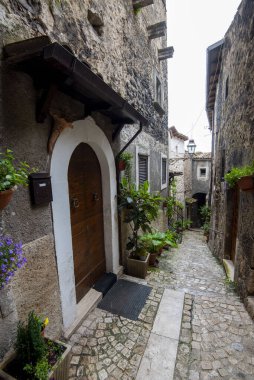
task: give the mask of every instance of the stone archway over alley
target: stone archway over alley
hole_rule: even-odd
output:
[[[152,291],[137,321],[133,321],[108,313],[97,308],[91,312],[77,331],[70,339],[72,346],[72,356],[69,380],[80,379],[119,379],[123,380],[140,378],[139,367],[147,345],[162,296],[169,288],[185,293],[180,334],[174,374],[165,377],[162,366],[160,375],[155,379],[194,380],[224,379],[229,380],[250,380],[254,378],[254,325],[239,298],[232,287],[227,281],[223,269],[210,252],[205,242],[202,234],[198,231],[189,231],[185,233],[183,243],[176,249],[170,252],[164,252],[160,260],[160,270],[151,271],[146,280],[148,285],[152,287]]]

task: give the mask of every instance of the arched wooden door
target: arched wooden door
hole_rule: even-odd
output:
[[[100,165],[97,156],[91,147],[87,144],[81,142],[74,151],[71,157],[68,170],[68,175],[71,221],[75,279],[76,295],[77,303],[85,295],[100,276],[105,272],[106,266],[105,261],[104,238],[103,209],[102,186]]]

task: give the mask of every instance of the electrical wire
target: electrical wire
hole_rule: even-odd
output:
[[[215,80],[219,67],[219,63],[222,50],[223,46],[223,44],[221,44],[216,65],[216,68],[212,84],[210,87],[207,98],[208,97],[209,98],[211,91],[212,88],[214,84]],[[204,105],[202,108],[201,112],[200,112],[198,117],[193,125],[191,129],[186,132],[187,135],[191,132],[193,131],[202,115],[205,110],[206,106]]]

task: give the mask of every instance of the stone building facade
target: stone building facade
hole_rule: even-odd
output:
[[[212,219],[209,245],[212,251],[218,258],[228,260],[228,264],[234,269],[233,278],[237,284],[238,289],[250,313],[254,318],[254,221],[253,217],[254,205],[254,193],[241,191],[237,187],[230,189],[224,181],[224,175],[234,167],[240,167],[251,163],[254,158],[254,128],[253,124],[254,106],[254,1],[243,0],[240,5],[232,23],[225,35],[224,39],[209,47],[207,51],[207,112],[213,135],[212,181],[211,194]]]
[[[99,207],[103,220],[100,227],[100,243],[106,253],[100,263],[101,271],[112,272],[118,275],[122,270],[122,255],[119,249],[117,199],[117,187],[115,158],[120,151],[135,136],[128,148],[133,154],[134,180],[139,181],[139,157],[147,159],[147,176],[151,183],[151,191],[159,191],[167,195],[167,175],[163,171],[168,158],[167,101],[167,69],[166,58],[172,57],[172,48],[166,48],[166,14],[165,1],[110,0],[105,2],[96,0],[36,1],[3,1],[0,5],[1,55],[1,114],[0,119],[1,145],[12,149],[17,159],[26,161],[40,173],[49,173],[51,178],[53,201],[37,205],[32,204],[28,189],[18,188],[11,203],[1,214],[2,224],[6,232],[16,240],[22,240],[28,262],[15,276],[10,286],[1,292],[0,307],[0,357],[10,347],[15,331],[17,320],[26,318],[29,311],[34,310],[40,315],[50,317],[49,332],[52,336],[58,336],[72,326],[79,312],[79,302],[77,298],[77,284],[74,251],[80,242],[75,241],[74,230],[82,229],[75,219],[75,213],[83,207],[78,196],[80,189],[75,188],[76,184],[84,183],[84,193],[89,192],[91,207]],[[94,243],[87,238],[84,243],[90,248]],[[93,225],[88,225],[86,231],[94,232]],[[92,178],[95,173],[98,183]],[[89,183],[82,179],[86,175]]]
[[[174,126],[169,128],[169,172],[171,176],[175,178],[176,184],[176,199],[185,205],[185,198],[184,177],[184,167],[185,153],[184,142],[188,140],[188,137],[178,132]]]
[[[210,187],[211,167],[211,153],[207,153],[197,152],[191,157],[187,152],[185,156],[184,167],[185,197],[186,201],[186,217],[192,221],[192,227],[201,227],[202,223],[200,212],[200,207],[201,207],[207,204]]]

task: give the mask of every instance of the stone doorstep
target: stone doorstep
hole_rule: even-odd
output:
[[[154,323],[153,328],[146,347],[137,375],[136,380],[173,380],[176,359],[181,326],[183,308],[184,304],[184,294],[183,292],[165,289],[159,307]]]
[[[92,288],[88,291],[88,292],[77,305],[77,316],[74,322],[73,323],[63,334],[65,339],[69,339],[74,332],[78,329],[84,320],[91,311],[96,308],[96,307],[103,297],[103,296],[102,292],[99,292]],[[123,271],[123,266],[119,266],[118,270],[116,274],[117,276],[117,280],[122,277]]]
[[[97,291],[94,289],[90,289],[88,292],[77,305],[77,316],[75,320],[71,326],[64,332],[64,337],[68,340],[71,336],[75,331],[75,330],[79,328],[83,321],[90,312],[91,311],[96,307],[101,300],[102,298],[102,293]]]
[[[145,279],[141,279],[133,276],[128,276],[130,275],[122,274],[124,275],[120,276],[120,279],[125,280],[132,282],[133,282],[143,285],[148,285],[146,280]]]
[[[232,261],[231,260],[223,259],[223,265],[228,279],[233,282],[234,280],[234,265]]]

